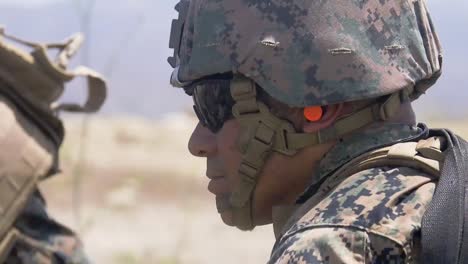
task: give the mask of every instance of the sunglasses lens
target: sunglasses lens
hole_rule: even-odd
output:
[[[232,117],[232,107],[234,103],[233,99],[231,98],[229,86],[231,81],[227,80],[208,80],[194,86],[193,91],[194,109],[202,125],[210,129],[213,133],[217,133],[222,127],[224,123]]]

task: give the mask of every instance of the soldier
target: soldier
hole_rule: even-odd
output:
[[[106,87],[102,77],[89,69],[82,67],[73,72],[65,70],[68,62],[82,43],[82,35],[76,35],[62,43],[42,45],[26,41],[7,35],[2,27],[0,27],[0,178],[0,263],[28,263],[48,264],[71,263],[89,263],[82,249],[82,244],[74,232],[50,218],[46,211],[46,202],[37,187],[40,182],[59,172],[58,151],[64,136],[64,131],[61,120],[57,116],[58,111],[63,110],[75,112],[93,112],[99,109],[106,97]],[[77,76],[88,77],[89,98],[84,106],[73,104],[57,104],[56,102],[63,92],[65,83]],[[57,61],[51,61],[48,56],[49,49],[59,49]],[[12,43],[25,45],[33,49],[30,54]]]
[[[225,224],[251,231],[255,226],[273,223],[276,240],[269,263],[419,263],[421,255],[421,227],[423,217],[433,196],[440,164],[443,160],[444,138],[430,136],[426,125],[417,125],[411,103],[435,83],[441,73],[441,49],[424,0],[369,1],[239,0],[182,0],[176,7],[180,18],[173,22],[170,45],[176,52],[168,61],[174,69],[171,79],[172,86],[181,87],[192,97],[199,122],[188,143],[191,154],[207,159],[206,175],[210,180],[208,188],[216,197],[217,208]]]

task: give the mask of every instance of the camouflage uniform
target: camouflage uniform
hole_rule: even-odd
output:
[[[337,144],[322,160],[318,172],[318,183],[312,185],[300,199],[300,206],[286,223],[280,221],[273,224],[282,226],[282,231],[277,233],[277,240],[269,263],[416,263],[419,255],[421,219],[432,196],[435,187],[434,178],[426,173],[407,167],[382,167],[365,170],[342,179],[333,179],[331,183],[327,178],[342,165],[366,151],[418,136],[422,133],[421,128],[394,124],[370,129],[355,135]]]
[[[34,195],[30,199],[25,209],[16,220],[13,228],[17,233],[17,241],[6,259],[6,263],[60,264],[64,263],[85,264],[90,263],[83,249],[83,245],[77,235],[71,230],[57,222],[47,214],[46,209],[45,201],[39,191],[36,191]]]

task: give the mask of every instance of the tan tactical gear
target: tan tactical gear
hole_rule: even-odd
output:
[[[22,40],[6,34],[4,29],[0,26],[0,78],[9,83],[19,94],[32,102],[35,106],[52,111],[63,110],[74,112],[95,112],[101,107],[106,97],[106,87],[105,82],[99,74],[88,68],[81,66],[71,72],[66,70],[69,60],[76,52],[79,48],[83,40],[83,36],[78,34],[71,37],[63,43],[45,44],[45,45]],[[56,102],[62,94],[64,89],[64,84],[79,76],[87,77],[88,83],[88,99],[84,105],[72,104],[57,104]],[[25,45],[33,49],[30,54],[5,41],[7,39]],[[56,61],[51,61],[47,53],[49,49],[58,49],[59,53]]]
[[[57,117],[58,111],[83,112],[87,113],[97,111],[102,105],[106,96],[106,84],[102,77],[92,70],[81,66],[73,71],[67,71],[67,65],[69,60],[76,52],[82,42],[83,36],[78,34],[62,43],[50,44],[41,44],[25,41],[6,34],[4,29],[0,26],[0,262],[4,264],[14,246],[17,251],[30,253],[21,253],[21,263],[55,263],[52,259],[53,251],[52,247],[46,243],[36,241],[12,227],[37,189],[38,182],[58,171],[58,151],[64,136],[62,123]],[[74,104],[61,104],[57,103],[64,91],[64,84],[79,76],[87,77],[88,83],[88,99],[84,105]],[[48,55],[49,49],[59,49],[57,61],[52,61]],[[29,54],[12,43],[21,44],[33,49]]]
[[[0,237],[4,237],[8,232],[29,198],[36,189],[38,181],[48,175],[54,163],[54,157],[58,155],[58,150],[50,138],[46,137],[44,133],[36,126],[10,102],[4,97],[0,95],[0,194]],[[0,257],[8,251],[10,244],[7,240],[14,239],[7,235],[4,239],[4,248],[0,248]]]

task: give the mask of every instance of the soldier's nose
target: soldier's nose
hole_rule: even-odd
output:
[[[208,128],[204,127],[199,123],[198,124],[193,131],[188,144],[188,148],[191,154],[198,157],[208,157],[216,152],[216,140],[215,136]]]

